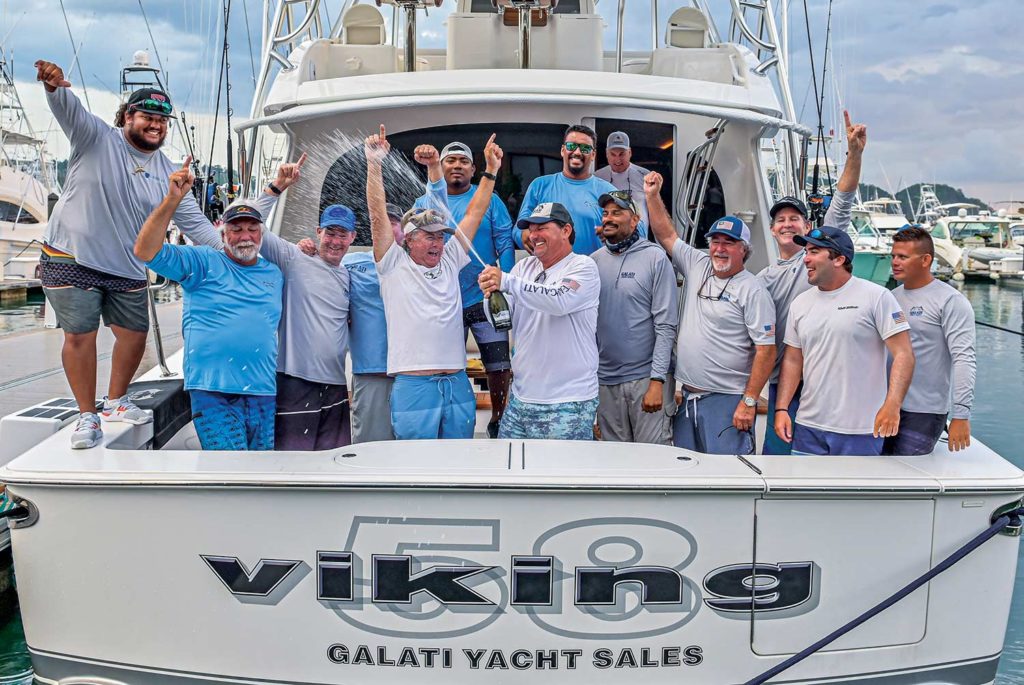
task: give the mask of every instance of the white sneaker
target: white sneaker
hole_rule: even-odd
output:
[[[74,431],[71,437],[71,445],[73,449],[87,449],[96,446],[102,439],[102,432],[99,418],[96,413],[87,412],[80,415]]]
[[[124,422],[135,425],[140,425],[148,423],[152,421],[152,415],[148,412],[140,408],[130,399],[128,395],[114,400],[110,400],[105,397],[102,412],[103,419],[112,422]]]

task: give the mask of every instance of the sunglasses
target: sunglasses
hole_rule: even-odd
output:
[[[837,251],[842,252],[843,248],[831,237],[826,234],[819,228],[814,228],[807,235],[807,237],[816,240],[820,240],[825,242],[832,246]]]
[[[615,200],[620,201],[627,202],[629,205],[628,209],[635,214],[639,213],[635,203],[629,190],[614,190],[606,194]]]
[[[161,101],[150,98],[131,104],[132,111],[139,111],[151,113],[160,113],[169,117],[174,109],[169,101]]]
[[[594,150],[594,145],[572,142],[568,141],[564,143],[565,149],[569,152],[574,152],[578,150],[585,155],[591,154]]]

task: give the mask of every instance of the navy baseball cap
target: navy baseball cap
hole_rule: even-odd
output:
[[[813,229],[804,236],[795,235],[792,242],[800,246],[812,245],[835,250],[845,257],[849,263],[853,263],[855,251],[852,239],[846,231],[835,227],[825,226]]]
[[[333,204],[325,208],[321,216],[320,223],[320,227],[324,229],[332,227],[339,228],[349,231],[356,231],[356,218],[354,213],[349,207],[339,204]]]
[[[263,223],[263,217],[256,205],[246,200],[240,200],[230,205],[225,211],[221,218],[224,223],[230,223],[239,219],[251,219]]]
[[[806,219],[808,216],[808,211],[806,205],[799,198],[792,196],[786,196],[779,199],[771,208],[769,213],[773,221],[777,212],[784,208],[789,207],[795,209]]]
[[[751,240],[751,233],[749,228],[742,220],[737,217],[729,215],[721,218],[713,224],[711,228],[706,234],[709,239],[714,235],[723,235],[749,244]]]
[[[161,116],[168,118],[177,119],[172,115],[173,109],[169,96],[164,91],[153,88],[143,88],[135,91],[130,95],[126,103],[128,110],[132,112],[138,111]]]
[[[603,208],[609,202],[613,203],[619,207],[630,211],[639,215],[639,211],[631,195],[628,190],[618,190],[603,194],[598,199],[598,205]]]

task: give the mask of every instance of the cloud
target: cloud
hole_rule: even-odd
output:
[[[955,45],[938,52],[916,55],[906,58],[892,60],[870,67],[868,71],[881,75],[886,81],[902,83],[947,72],[954,72],[960,74],[976,74],[990,76],[1011,76],[1024,73],[1024,66],[1005,60],[998,60],[974,53],[973,49],[965,45]]]
[[[952,5],[941,4],[928,7],[921,16],[925,19],[937,19],[958,12],[958,8]]]

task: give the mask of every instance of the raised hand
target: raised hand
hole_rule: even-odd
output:
[[[298,181],[301,175],[301,169],[307,159],[307,154],[303,153],[297,162],[293,163],[282,163],[278,169],[274,184],[277,189],[283,191]]]
[[[416,147],[414,151],[414,158],[417,163],[429,167],[440,162],[439,152],[434,146],[427,144],[421,144]]]
[[[315,242],[310,238],[306,237],[301,239],[296,245],[306,256],[316,256],[318,253]]]
[[[848,146],[848,153],[854,154],[858,154],[862,153],[866,145],[867,137],[867,129],[865,125],[852,123],[849,111],[844,110],[844,117]]]
[[[645,195],[650,196],[655,196],[660,194],[663,183],[663,177],[658,172],[650,172],[643,178],[643,184]]]
[[[34,65],[37,69],[37,80],[42,81],[49,92],[53,92],[59,87],[71,87],[70,82],[65,79],[64,73],[61,67],[53,63],[41,60],[37,60]]]
[[[495,173],[500,170],[503,157],[503,151],[501,147],[495,143],[496,134],[492,133],[485,147],[484,152],[486,163],[486,170],[490,173]]]
[[[191,191],[195,178],[191,170],[192,156],[187,156],[181,168],[174,172],[169,177],[169,187],[167,197],[179,202]]]
[[[387,156],[390,151],[390,145],[387,140],[385,126],[381,123],[379,134],[374,134],[366,138],[364,145],[364,151],[366,155],[367,161],[373,161],[379,163]]]

